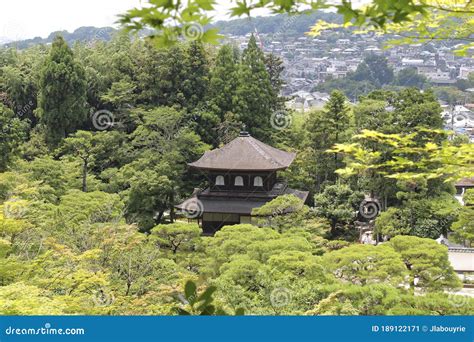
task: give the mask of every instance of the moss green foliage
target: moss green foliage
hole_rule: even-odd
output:
[[[0,132],[0,170],[5,170],[9,161],[14,158],[18,150],[20,143],[25,140],[28,126],[25,122],[14,116],[14,112],[0,103],[0,126],[2,129]]]

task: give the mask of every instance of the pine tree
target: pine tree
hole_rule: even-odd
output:
[[[281,75],[284,70],[283,61],[279,56],[272,54],[274,53],[270,53],[265,56],[265,61],[266,67],[270,77],[270,81],[272,85],[275,94],[279,94],[284,83]],[[276,109],[281,109],[283,106],[283,98],[281,98]]]
[[[61,36],[57,36],[54,41],[50,52],[41,71],[41,75],[39,85],[39,106],[36,112],[40,119],[40,123],[46,127],[49,143],[54,146],[69,134],[77,130],[85,121],[87,117],[86,100],[86,89],[85,72],[81,65],[75,61],[72,51]]]
[[[350,126],[349,110],[346,104],[346,97],[339,91],[333,91],[329,100],[322,111],[316,111],[311,113],[306,125],[309,141],[309,147],[314,155],[312,159],[318,161],[315,172],[316,180],[316,184],[319,186],[326,181],[335,181],[336,177],[334,171],[343,165],[337,153],[330,155],[326,152],[329,149],[335,144],[347,141],[348,134],[347,133]]]

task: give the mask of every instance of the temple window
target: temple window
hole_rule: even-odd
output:
[[[235,178],[234,185],[237,186],[244,186],[243,177],[241,176],[236,176]]]
[[[225,184],[224,176],[220,175],[219,174],[216,178],[215,185],[218,186],[224,186]]]
[[[259,176],[256,176],[254,179],[254,184],[252,184],[256,187],[262,187],[263,185],[263,178]]]

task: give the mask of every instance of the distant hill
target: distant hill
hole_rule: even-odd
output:
[[[10,42],[3,45],[6,47],[15,47],[19,49],[24,49],[34,45],[43,44],[47,44],[52,43],[53,39],[59,34],[62,35],[68,44],[73,44],[77,42],[108,41],[109,41],[115,32],[119,31],[111,27],[104,27],[100,28],[92,27],[86,26],[88,27],[81,27],[70,33],[67,31],[57,31],[52,33],[46,38],[36,37],[32,39],[23,40],[14,42]]]
[[[319,20],[323,20],[337,23],[341,22],[340,16],[334,13],[324,12],[319,11],[306,14],[295,15],[291,16],[286,14],[281,14],[272,16],[249,18],[237,19],[226,21],[219,21],[209,26],[219,28],[221,34],[232,35],[244,35],[253,32],[257,29],[259,33],[271,34],[274,33],[280,33],[288,35],[296,35],[300,36],[309,31],[309,28]]]
[[[227,21],[219,21],[208,26],[218,28],[221,34],[230,35],[245,35],[252,32],[257,29],[259,33],[281,33],[287,35],[301,35],[308,31],[311,25],[320,19],[332,22],[337,22],[341,20],[335,13],[313,12],[314,13],[291,16],[286,14],[282,14],[271,16],[239,19],[235,19]],[[2,44],[7,47],[15,47],[19,49],[24,49],[37,44],[47,44],[51,43],[56,35],[61,34],[69,45],[76,42],[109,41],[118,30],[111,27],[105,27],[99,28],[87,26],[76,29],[71,34],[67,31],[57,31],[52,33],[46,38],[37,37],[35,38]],[[0,47],[2,42],[0,40]]]

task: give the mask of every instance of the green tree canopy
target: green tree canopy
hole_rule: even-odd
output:
[[[55,38],[49,54],[42,68],[39,86],[38,108],[37,113],[41,123],[47,127],[49,141],[54,145],[57,145],[61,139],[78,129],[86,120],[87,116],[86,97],[86,86],[84,70],[82,66],[75,60],[73,53],[61,36]]]

